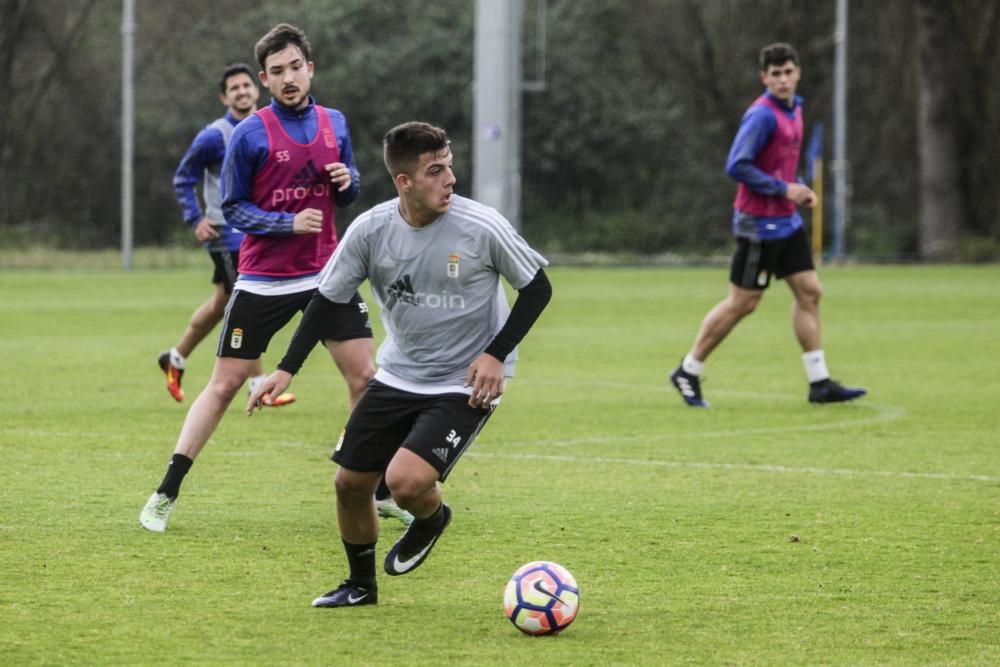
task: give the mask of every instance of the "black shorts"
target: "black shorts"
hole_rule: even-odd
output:
[[[265,296],[235,289],[227,305],[216,356],[246,359],[255,359],[265,352],[273,335],[287,324],[297,312],[303,311],[316,291],[312,290],[285,295]],[[325,321],[321,339],[339,341],[373,337],[367,306],[357,292],[348,304],[334,304],[339,311],[338,317],[329,318]]]
[[[791,274],[815,269],[809,240],[804,228],[800,227],[790,237],[773,240],[759,240],[737,237],[737,248],[732,259],[730,275],[730,282],[740,288],[755,290],[763,290],[769,286],[772,275],[779,279]]]
[[[425,395],[399,390],[372,379],[367,390],[353,410],[344,431],[331,457],[334,462],[347,469],[359,472],[384,472],[392,458],[400,448],[405,448],[418,455],[438,471],[440,481],[444,481],[459,458],[469,447],[494,411],[495,405],[485,409],[468,406],[469,396],[461,393]]]
[[[215,267],[212,280],[212,284],[223,284],[226,295],[232,293],[234,284],[237,277],[237,269],[239,262],[239,251],[209,251],[210,257]]]

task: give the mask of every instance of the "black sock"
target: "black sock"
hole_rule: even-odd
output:
[[[384,476],[380,479],[379,485],[376,490],[374,495],[375,499],[380,501],[385,499],[391,496],[391,493],[387,485]]]
[[[442,502],[433,514],[425,518],[415,518],[413,524],[419,529],[431,527],[437,527],[440,522],[444,520],[444,503]]]
[[[376,588],[375,542],[368,544],[352,544],[341,539],[348,559],[350,573],[349,578],[359,586],[370,589]]]
[[[157,491],[173,499],[177,497],[181,483],[193,464],[193,460],[181,454],[174,453],[168,465],[167,471]]]

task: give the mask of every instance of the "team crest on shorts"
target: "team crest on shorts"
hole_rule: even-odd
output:
[[[231,335],[230,344],[231,349],[240,349],[242,345],[243,340],[244,332],[242,328],[234,328]]]
[[[768,273],[765,271],[759,271],[757,278],[757,285],[762,287],[767,285],[768,279]]]
[[[459,263],[460,259],[459,255],[452,253],[454,254],[449,254],[446,274],[448,278],[459,278]]]

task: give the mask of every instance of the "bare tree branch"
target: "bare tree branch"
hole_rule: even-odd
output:
[[[67,71],[67,65],[82,36],[81,26],[85,23],[96,0],[83,0],[75,15],[70,18],[65,33],[60,35],[53,35],[50,24],[42,22],[39,27],[47,45],[53,54],[53,58],[41,74],[39,83],[32,100],[30,108],[35,108],[40,102],[51,86],[56,77],[63,74]]]

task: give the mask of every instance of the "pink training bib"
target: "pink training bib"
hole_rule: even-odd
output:
[[[247,234],[240,249],[239,274],[289,278],[318,273],[335,250],[338,242],[335,224],[335,208],[331,182],[323,165],[339,161],[339,150],[328,112],[322,106],[314,105],[317,116],[317,133],[310,144],[300,144],[290,138],[269,106],[256,112],[262,121],[267,132],[269,151],[267,162],[254,179],[252,201],[263,210],[296,213],[308,208],[319,209],[324,216],[320,234],[294,234],[280,238]]]

